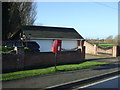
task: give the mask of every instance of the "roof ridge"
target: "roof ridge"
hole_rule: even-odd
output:
[[[31,25],[25,25],[21,27],[27,27],[25,26],[30,27],[40,27],[53,28],[58,28],[71,29],[75,29],[71,27],[72,28],[68,27],[70,28],[66,27],[62,27],[52,26],[43,26]]]

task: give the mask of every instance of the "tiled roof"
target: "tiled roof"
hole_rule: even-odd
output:
[[[31,34],[32,37],[39,38],[64,38],[79,39],[83,39],[83,38],[74,28],[70,28],[56,27],[41,26],[23,26],[22,29],[25,34]]]

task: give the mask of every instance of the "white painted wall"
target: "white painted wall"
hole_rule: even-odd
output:
[[[40,52],[51,52],[52,50],[53,40],[33,40],[31,41],[36,41],[40,46]],[[77,40],[62,40],[62,48],[67,50],[71,49],[76,48],[78,44],[77,45]]]
[[[51,52],[52,50],[53,40],[33,40],[31,41],[35,41],[39,44],[40,48],[40,50],[39,48],[40,52]]]
[[[62,48],[65,49],[69,50],[70,49],[76,48],[78,46],[77,41],[78,40],[63,40],[62,43]]]

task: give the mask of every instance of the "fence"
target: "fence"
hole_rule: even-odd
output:
[[[85,41],[84,44],[84,46],[87,48],[85,50],[86,54],[95,54],[93,55],[100,54],[105,54],[103,55],[107,54],[105,55],[110,55],[114,57],[120,56],[120,46],[116,46],[105,48],[99,47],[101,46],[93,45]]]
[[[98,46],[96,46],[96,53],[99,54],[100,54],[113,55],[113,47],[109,47],[105,48]]]
[[[2,57],[2,71],[3,73],[17,71],[22,70],[33,69],[38,68],[42,68],[52,66],[56,65],[55,64],[55,58],[54,53],[50,52],[39,52],[41,53],[33,54],[3,54]],[[66,64],[79,63],[85,60],[85,47],[78,47],[80,48],[76,51],[70,51],[58,53],[57,58],[57,65]]]

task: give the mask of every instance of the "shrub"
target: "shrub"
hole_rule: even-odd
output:
[[[4,47],[3,45],[2,50],[2,52],[8,52],[14,49],[11,47]]]

